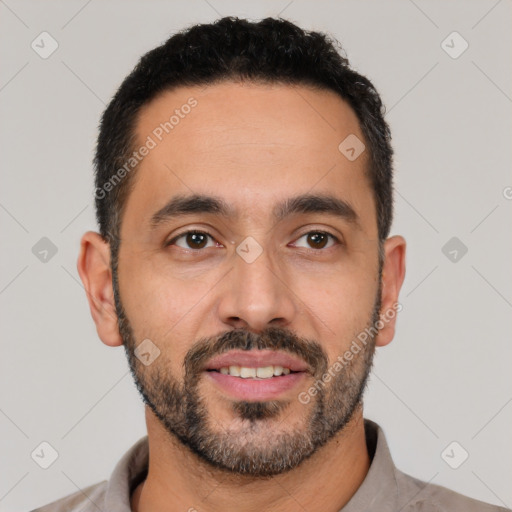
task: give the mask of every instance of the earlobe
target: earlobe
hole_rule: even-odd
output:
[[[382,288],[380,318],[379,332],[376,338],[376,346],[384,346],[391,342],[395,333],[396,320],[398,312],[402,309],[399,299],[399,295],[405,276],[405,266],[406,240],[401,236],[397,235],[387,239],[384,243],[384,258],[382,276]]]
[[[110,248],[108,243],[103,239],[99,233],[88,231],[82,237],[79,257],[77,263],[77,269],[85,289],[91,312],[100,339],[108,346],[117,346],[122,345],[122,339],[119,333],[118,322],[115,306],[112,282],[112,274],[110,266]]]

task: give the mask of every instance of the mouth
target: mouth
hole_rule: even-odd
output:
[[[266,379],[288,375],[292,373],[302,373],[298,371],[294,371],[289,368],[278,365],[273,365],[257,367],[253,367],[234,365],[222,367],[218,370],[214,369],[205,370],[211,372],[217,372],[225,375],[229,375],[235,377],[239,377],[243,379]]]
[[[287,353],[268,350],[252,350],[250,351],[231,351],[216,357],[209,361],[204,369],[206,376],[222,393],[234,398],[249,401],[262,401],[276,399],[297,387],[310,372],[309,366],[303,361]]]

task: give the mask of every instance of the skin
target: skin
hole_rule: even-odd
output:
[[[257,333],[269,326],[287,328],[320,344],[331,364],[348,349],[355,335],[368,325],[378,288],[378,255],[376,210],[372,190],[365,174],[367,151],[351,163],[337,148],[350,133],[364,140],[357,118],[348,104],[332,92],[296,86],[225,82],[205,87],[186,87],[163,93],[143,109],[136,129],[141,142],[192,95],[199,103],[140,163],[122,220],[119,262],[119,287],[125,311],[137,340],[156,340],[169,372],[181,382],[185,355],[195,341],[242,327]],[[132,509],[139,512],[184,510],[295,511],[298,507],[310,511],[338,511],[349,501],[368,473],[370,462],[365,441],[362,406],[357,408],[346,427],[295,469],[266,479],[236,475],[212,468],[170,434],[146,405],[150,458],[148,477],[132,494]],[[87,232],[82,238],[78,269],[85,288],[99,337],[107,346],[122,346],[113,295],[109,245],[97,233]],[[359,228],[330,214],[297,214],[276,223],[271,214],[275,202],[304,193],[328,193],[351,203],[359,218]],[[238,210],[238,218],[220,218],[211,214],[194,214],[164,223],[151,231],[150,217],[176,194],[204,193],[221,197]],[[390,310],[396,304],[405,274],[405,240],[399,235],[385,240],[380,312]],[[263,444],[294,427],[302,428],[309,409],[296,396],[310,387],[314,378],[308,377],[298,388],[282,397],[289,403],[277,421],[271,420],[253,435]],[[217,429],[233,428],[242,435],[245,424],[236,421],[228,398],[215,386],[202,380],[198,389]],[[213,237],[206,248],[195,254],[182,237],[178,247],[164,244],[187,229],[207,230]],[[263,253],[249,265],[234,250],[249,235],[263,247]],[[342,242],[329,241],[326,248],[316,249],[304,234],[320,231],[330,232]],[[374,340],[375,346],[386,346],[394,337],[396,316],[385,323]]]

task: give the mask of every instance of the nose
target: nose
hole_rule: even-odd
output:
[[[297,300],[291,288],[291,276],[280,266],[274,263],[268,251],[264,250],[253,262],[248,262],[238,254],[233,255],[233,269],[225,276],[219,289],[218,315],[223,323],[234,328],[244,328],[250,331],[259,332],[270,326],[283,328],[292,323],[298,311]]]

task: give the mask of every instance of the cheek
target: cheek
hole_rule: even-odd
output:
[[[134,259],[120,270],[120,280],[123,284],[120,290],[124,308],[134,332],[136,343],[148,338],[159,347],[162,357],[158,360],[163,369],[168,368],[176,378],[183,379],[183,362],[193,342],[198,341],[198,331],[204,323],[204,308],[207,303],[205,293],[212,288],[219,277],[214,275],[204,275],[204,279],[185,279],[168,263],[162,263],[161,258],[140,257],[138,262]],[[206,330],[204,335],[212,334]]]
[[[317,325],[316,334],[322,343],[330,361],[334,361],[337,357],[345,352],[352,342],[371,322],[376,298],[377,284],[370,272],[358,272],[352,268],[353,272],[341,272],[333,274],[329,279],[304,278],[298,295],[306,298],[304,302],[309,310],[310,319]]]
[[[342,323],[353,318],[356,322],[358,318],[365,320],[369,312],[373,307],[378,286],[373,271],[369,265],[361,263],[355,263],[346,258],[339,264],[335,265],[326,271],[318,271],[318,269],[296,269],[294,289],[298,296],[315,311],[321,312],[336,323]]]
[[[140,253],[138,254],[130,254],[120,268],[120,288],[123,304],[130,318],[139,319],[155,326],[162,324],[169,328],[173,325],[192,307],[191,303],[198,302],[204,292],[204,283],[180,279],[179,275],[170,263],[165,264],[153,255]]]

